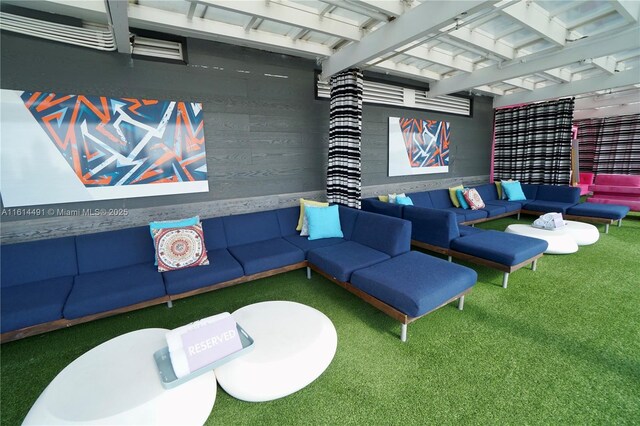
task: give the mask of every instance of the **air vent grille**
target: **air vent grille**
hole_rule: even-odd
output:
[[[433,98],[427,98],[427,91],[393,85],[375,82],[365,80],[363,86],[363,101],[367,103],[388,105],[435,111],[467,116],[471,116],[471,100],[467,98],[452,96],[440,96]],[[317,80],[317,96],[320,98],[330,98],[330,86],[328,82]]]
[[[112,33],[106,26],[102,26],[98,24],[83,24],[85,27],[79,27],[51,22],[17,15],[4,12],[0,12],[0,28],[4,30],[58,42],[100,50],[107,51],[112,51],[116,50],[115,41]]]
[[[145,37],[135,36],[133,44],[132,55],[138,55],[173,60],[180,61],[184,61],[182,42],[170,41],[147,38]]]

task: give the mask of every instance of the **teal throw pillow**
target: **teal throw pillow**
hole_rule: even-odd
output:
[[[457,191],[456,189],[456,196],[460,204],[461,208],[465,209],[469,209],[469,206],[467,202],[464,197],[463,191],[462,189],[458,189]]]
[[[305,206],[305,214],[307,218],[309,233],[308,240],[313,240],[327,238],[343,238],[340,222],[338,206],[336,205],[326,207],[321,207]]]
[[[524,194],[521,185],[519,181],[514,181],[510,182],[502,181],[502,187],[503,191],[507,196],[508,201],[521,201],[526,200],[526,196]]]
[[[396,199],[396,203],[400,205],[409,205],[413,206],[414,205],[410,197],[406,196],[397,196]]]

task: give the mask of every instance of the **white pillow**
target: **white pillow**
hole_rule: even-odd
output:
[[[396,203],[396,198],[399,197],[404,197],[406,196],[405,193],[397,193],[399,194],[394,193],[392,194],[388,194],[388,202],[391,203]]]

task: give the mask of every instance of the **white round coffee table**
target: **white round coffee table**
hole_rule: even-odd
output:
[[[165,329],[143,329],[116,337],[92,349],[75,360],[58,374],[39,397],[24,420],[24,425],[71,425],[75,424],[110,425],[202,425],[210,415],[216,396],[216,380],[213,371],[206,373],[172,389],[163,389],[153,356],[154,352],[165,346]]]
[[[337,334],[335,328],[329,318],[318,310],[299,303],[284,301],[271,301],[249,305],[238,310],[232,314],[235,319],[254,340],[254,350],[214,370],[219,384],[230,395],[241,400],[253,402],[268,401],[289,395],[305,387],[322,374],[332,361],[337,347]]]
[[[505,232],[541,239],[547,241],[548,247],[544,254],[570,254],[578,251],[578,246],[574,238],[564,230],[547,230],[534,227],[530,225],[518,224],[512,224],[507,227]]]
[[[565,221],[566,226],[562,229],[573,237],[576,242],[578,246],[591,245],[598,241],[600,235],[598,229],[593,225],[581,222],[573,221]]]

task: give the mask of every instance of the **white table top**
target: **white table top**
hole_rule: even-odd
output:
[[[570,254],[578,251],[578,246],[574,238],[564,229],[554,230],[547,230],[524,224],[513,224],[508,226],[504,232],[536,238],[544,240],[548,243],[548,247],[544,254]]]
[[[221,387],[230,395],[242,400],[255,402],[272,400],[286,396],[303,388],[312,382],[323,373],[334,357],[337,346],[337,333],[330,319],[320,311],[299,303],[284,301],[273,301],[253,304],[239,309],[232,314],[236,320],[254,340],[254,350],[214,370]]]
[[[165,329],[143,329],[116,337],[92,349],[75,360],[57,375],[36,401],[24,421],[24,425],[67,425],[78,424],[145,425],[149,424],[166,425],[202,425],[210,415],[216,396],[216,380],[213,372],[209,372],[173,389],[163,389],[153,357],[154,352],[166,346]]]

